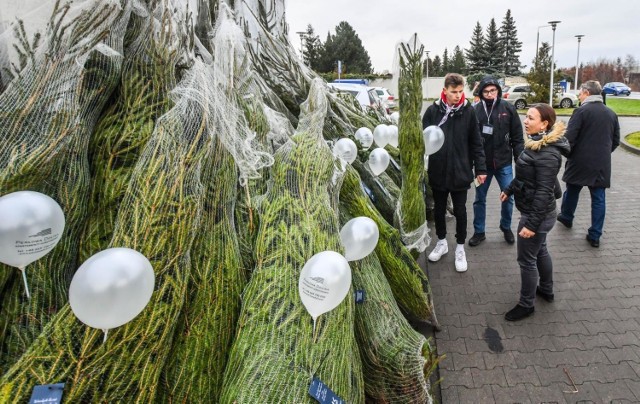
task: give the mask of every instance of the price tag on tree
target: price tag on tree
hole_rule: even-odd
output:
[[[309,390],[309,394],[314,398],[321,404],[345,404],[345,401],[339,397],[330,389],[322,382],[318,379],[314,378],[310,386]]]
[[[62,401],[62,397],[65,384],[63,383],[56,383],[58,384],[42,385],[38,385],[33,388],[32,395],[30,399],[29,404],[60,404]]]

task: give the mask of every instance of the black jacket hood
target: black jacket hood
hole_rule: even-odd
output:
[[[497,79],[491,76],[485,76],[480,82],[479,86],[478,87],[478,92],[479,96],[482,100],[486,100],[485,99],[482,92],[483,92],[484,88],[490,85],[493,85],[497,87],[498,93],[497,98],[496,96],[496,101],[501,99],[502,97],[502,89],[500,84]]]

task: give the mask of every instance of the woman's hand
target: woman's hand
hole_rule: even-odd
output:
[[[479,184],[483,184],[486,181],[487,175],[478,175],[476,178],[476,179]]]
[[[503,192],[501,192],[499,196],[501,202],[505,202],[509,197],[508,195]]]
[[[535,236],[536,233],[530,230],[525,227],[523,227],[519,233],[518,233],[520,237],[525,238],[530,238],[534,236]]]

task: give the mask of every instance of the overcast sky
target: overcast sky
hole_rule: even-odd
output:
[[[300,38],[295,32],[306,30],[307,24],[311,24],[323,43],[329,31],[333,34],[339,22],[346,21],[352,26],[360,38],[371,59],[374,71],[392,70],[395,45],[400,41],[407,41],[414,32],[433,58],[437,53],[441,58],[445,47],[451,52],[457,44],[463,49],[468,48],[475,24],[479,20],[484,32],[492,17],[499,28],[508,8],[510,9],[518,30],[518,39],[523,43],[519,61],[529,69],[535,56],[536,38],[539,26],[547,25],[548,21],[560,20],[556,30],[555,40],[556,44],[555,59],[559,67],[575,67],[578,49],[577,34],[585,35],[580,45],[580,62],[585,63],[603,57],[611,59],[631,54],[640,61],[640,0],[554,0],[518,1],[496,0],[471,1],[449,0],[442,1],[422,0],[387,1],[375,0],[286,0],[286,17],[289,24],[291,42],[296,49],[300,49]],[[539,28],[540,42],[552,42],[552,27]]]

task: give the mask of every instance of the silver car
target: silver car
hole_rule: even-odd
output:
[[[527,84],[514,84],[516,85],[506,86],[502,89],[503,99],[512,104],[518,109],[525,109],[527,106],[527,96],[533,93],[529,85]],[[575,94],[563,92],[557,92],[554,98],[554,107],[567,108],[578,107],[578,99]]]

